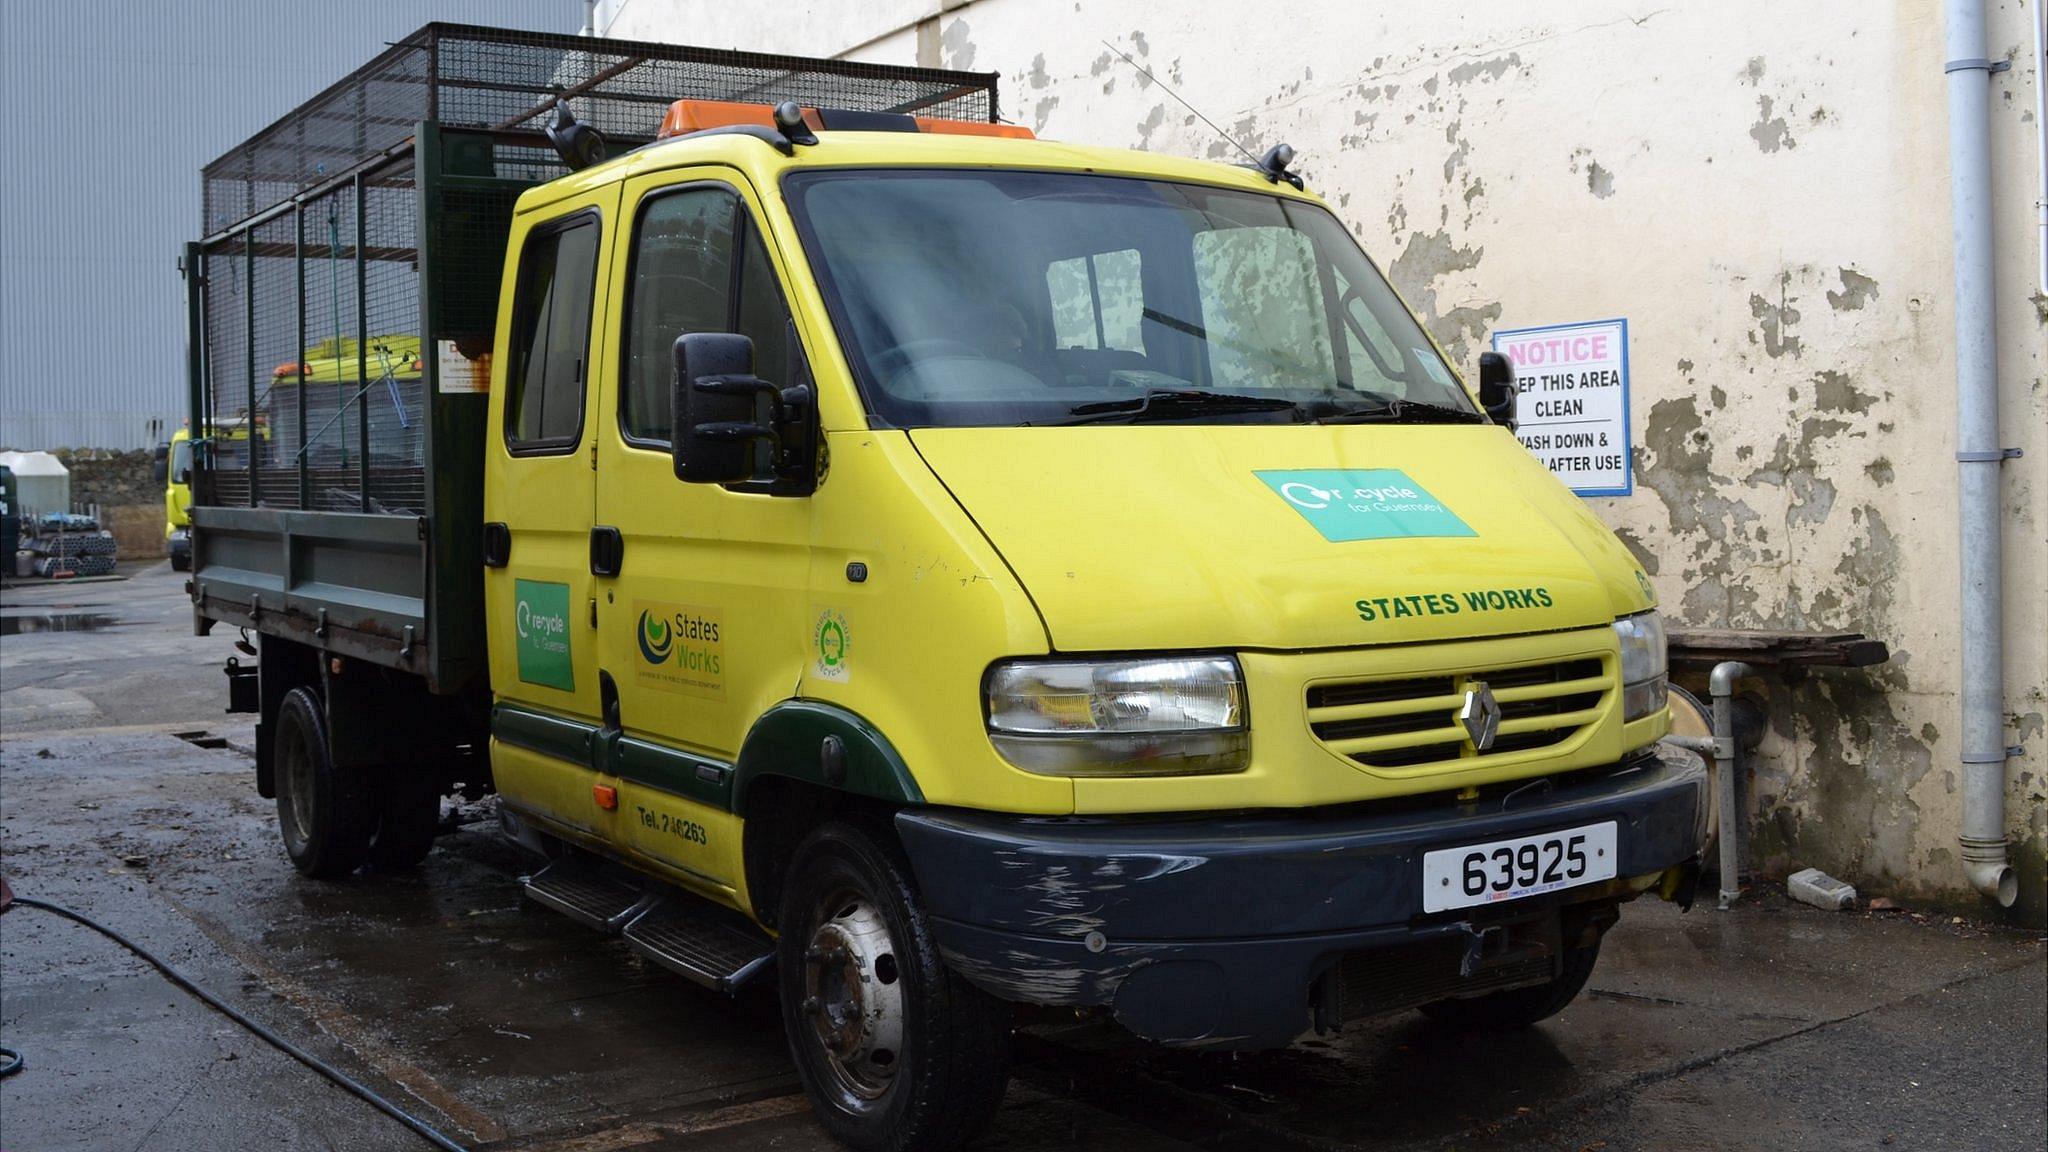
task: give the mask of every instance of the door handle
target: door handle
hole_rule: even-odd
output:
[[[620,573],[623,559],[623,538],[619,529],[611,526],[594,526],[590,535],[590,571],[596,576],[613,577]]]
[[[483,527],[482,562],[486,567],[501,568],[508,564],[511,547],[511,535],[508,524],[501,522],[487,522]]]

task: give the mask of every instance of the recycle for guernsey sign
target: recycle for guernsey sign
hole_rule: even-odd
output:
[[[1627,321],[1616,319],[1495,332],[1492,348],[1506,355],[1515,367],[1518,387],[1517,435],[1522,444],[1578,495],[1613,496],[1632,494]]]

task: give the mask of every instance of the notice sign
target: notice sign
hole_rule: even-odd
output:
[[[1577,494],[1603,496],[1632,494],[1627,323],[1625,318],[1495,332],[1492,346],[1513,362],[1518,383],[1517,436],[1524,445]]]
[[[483,394],[489,391],[490,357],[489,351],[473,360],[464,355],[453,340],[436,341],[437,351],[436,371],[438,391],[445,394]]]

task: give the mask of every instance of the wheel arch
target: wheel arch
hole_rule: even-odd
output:
[[[893,835],[888,816],[898,808],[924,804],[923,794],[899,753],[876,726],[850,710],[823,701],[791,699],[768,709],[751,727],[735,764],[730,789],[731,810],[743,820],[743,862],[748,900],[757,919],[772,926],[791,850],[819,822],[837,817],[864,818]]]
[[[750,727],[735,764],[731,791],[733,811],[744,819],[753,817],[755,783],[766,777],[785,777],[827,789],[898,805],[923,805],[925,797],[903,759],[879,728],[855,712],[820,700],[791,699],[769,708]]]

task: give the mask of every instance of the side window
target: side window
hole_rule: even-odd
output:
[[[1307,235],[1286,227],[1255,226],[1211,230],[1194,235],[1193,257],[1215,387],[1232,390],[1271,387],[1326,388],[1335,376],[1333,354],[1313,243]]]
[[[1047,266],[1046,278],[1057,348],[1065,349],[1144,351],[1141,322],[1144,304],[1141,256],[1137,249],[1126,249],[1055,261]]]
[[[672,345],[679,335],[695,332],[739,332],[754,341],[755,374],[776,384],[791,384],[789,316],[765,251],[737,196],[725,188],[701,187],[660,195],[647,201],[637,224],[627,311],[626,359],[621,394],[620,426],[629,440],[665,442],[671,438]]]
[[[564,227],[529,235],[521,255],[515,299],[508,387],[506,439],[515,450],[572,450],[580,436],[599,235],[597,221],[585,217]]]

